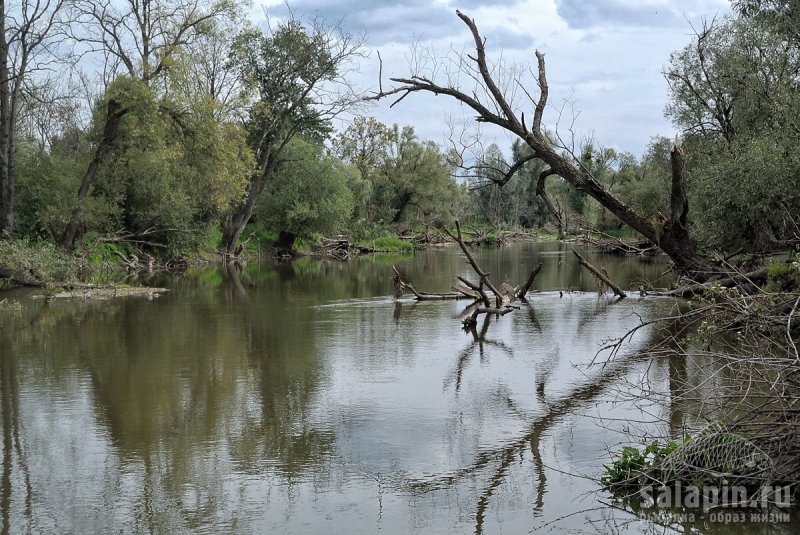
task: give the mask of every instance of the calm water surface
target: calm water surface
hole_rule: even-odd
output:
[[[651,521],[621,506],[584,475],[598,477],[611,449],[630,443],[632,427],[659,435],[680,432],[694,409],[669,403],[670,384],[704,372],[680,363],[637,359],[636,350],[658,341],[665,333],[642,330],[610,364],[588,366],[601,344],[645,319],[671,312],[672,300],[635,297],[614,304],[560,244],[521,243],[475,253],[495,281],[523,282],[534,264],[545,263],[529,303],[507,316],[480,323],[476,334],[462,332],[459,319],[466,302],[422,302],[392,299],[391,265],[395,263],[418,289],[447,292],[456,274],[474,277],[457,248],[430,250],[413,256],[364,258],[345,264],[304,260],[277,266],[252,264],[244,269],[205,268],[149,280],[172,290],[158,299],[129,298],[107,301],[29,300],[22,291],[0,295],[20,304],[0,310],[1,397],[3,452],[0,498],[3,532],[112,533],[531,533],[795,533],[800,523],[766,526]],[[667,267],[663,259],[622,259],[592,255],[584,253],[624,286],[637,288],[643,279],[657,280]],[[644,386],[665,396],[646,406],[628,400]]]

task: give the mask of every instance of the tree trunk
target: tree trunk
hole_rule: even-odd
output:
[[[248,187],[246,198],[242,205],[232,213],[224,218],[223,225],[222,253],[229,257],[237,257],[241,253],[239,242],[246,226],[249,222],[253,213],[257,199],[261,192],[255,192],[256,184],[251,183]]]
[[[679,223],[672,225],[667,220],[654,222],[639,214],[604,188],[591,174],[574,166],[557,153],[543,140],[529,133],[526,137],[526,141],[537,153],[541,159],[551,166],[551,171],[565,179],[572,187],[589,195],[625,223],[661,248],[673,261],[678,271],[685,273],[698,273],[707,271],[707,265],[697,256],[687,230],[681,221],[685,221],[688,210],[685,199],[685,192],[682,200],[676,204],[682,207],[682,211],[672,217]],[[673,191],[683,191],[683,152],[676,145],[673,149]]]
[[[297,236],[290,232],[281,230],[279,233],[278,238],[276,243],[276,247],[279,254],[286,255],[293,255],[293,249]]]
[[[61,243],[66,250],[72,250],[80,227],[86,198],[100,165],[111,148],[119,133],[119,128],[122,118],[128,111],[116,97],[108,100],[106,119],[102,137],[96,148],[95,153],[83,178],[78,192],[77,203],[62,236]]]
[[[5,2],[0,0],[0,24],[4,24],[0,32],[0,238],[12,239],[13,232],[14,187],[11,162],[13,158],[12,150],[12,119],[10,81],[8,61],[9,46],[6,39],[5,24]]]
[[[404,212],[406,208],[410,203],[413,195],[413,193],[406,193],[401,196],[399,201],[399,205],[392,220],[393,224],[399,223]]]

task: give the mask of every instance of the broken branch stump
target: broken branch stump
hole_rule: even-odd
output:
[[[521,289],[518,294],[518,299],[524,299],[531,286],[532,286],[535,278],[541,270],[544,264],[539,263],[531,272],[527,281]]]

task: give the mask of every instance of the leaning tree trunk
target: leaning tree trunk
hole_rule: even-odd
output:
[[[223,224],[222,252],[225,256],[233,258],[239,255],[239,242],[246,226],[252,216],[254,208],[254,203],[250,203],[248,199],[244,204],[224,219]]]
[[[475,47],[475,55],[467,54],[456,61],[457,68],[467,72],[470,78],[482,84],[481,91],[463,90],[453,83],[459,78],[453,75],[441,84],[433,80],[434,74],[427,77],[421,72],[407,78],[390,78],[398,85],[385,91],[381,90],[367,99],[376,100],[392,96],[398,96],[395,105],[411,93],[424,92],[451,97],[475,111],[479,122],[493,124],[517,136],[532,149],[531,159],[539,159],[550,167],[543,172],[543,176],[558,175],[574,188],[589,195],[618,218],[662,249],[673,261],[677,270],[702,277],[702,273],[708,271],[706,264],[695,252],[686,229],[686,210],[683,173],[673,172],[673,194],[678,193],[679,202],[673,201],[673,218],[654,221],[638,213],[604,188],[591,173],[554,149],[551,136],[546,133],[541,125],[549,94],[546,76],[544,55],[537,50],[539,100],[529,99],[535,104],[532,122],[527,122],[523,112],[518,116],[491,75],[493,70],[488,64],[484,48],[485,42],[473,20],[457,10],[457,15],[471,31]],[[541,179],[537,192],[547,202]],[[682,163],[682,153],[676,146],[673,152]],[[521,84],[522,80],[514,79],[512,83]],[[556,213],[552,206],[548,206],[552,214]]]
[[[78,193],[77,202],[62,236],[61,243],[66,250],[71,250],[78,235],[84,210],[85,202],[99,167],[111,148],[119,133],[119,126],[124,115],[129,111],[117,97],[108,100],[106,119],[102,136],[97,146],[93,157],[82,180]]]

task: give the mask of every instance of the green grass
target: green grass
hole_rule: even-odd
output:
[[[786,264],[776,264],[769,267],[767,271],[767,283],[764,289],[769,292],[796,292],[800,291],[800,262],[794,262]]]
[[[408,241],[402,240],[394,236],[388,235],[384,235],[370,241],[366,241],[358,244],[363,246],[372,247],[379,251],[404,252],[410,252],[414,250],[414,244]]]
[[[550,239],[554,240],[558,239],[558,234],[544,229],[538,229],[535,233],[537,237],[545,239]]]

